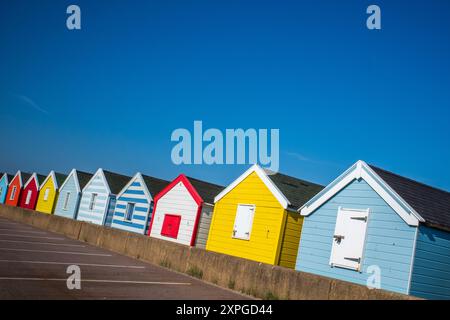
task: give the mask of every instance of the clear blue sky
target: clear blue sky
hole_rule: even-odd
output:
[[[99,167],[131,175],[137,171],[169,179],[181,172],[214,182],[227,184],[248,166],[176,166],[171,163],[170,152],[174,144],[169,138],[175,128],[192,128],[193,120],[202,120],[206,128],[280,128],[280,171],[301,178],[326,184],[358,159],[450,191],[450,19],[450,2],[446,0],[418,1],[282,1],[188,0],[171,1],[79,0],[65,1],[43,0],[11,0],[0,2],[0,114],[2,133],[0,171],[37,171],[45,174],[52,169],[67,173],[72,167],[93,172]],[[366,7],[377,3],[382,9],[382,31],[370,31],[365,27]],[[82,11],[82,31],[66,30],[66,9],[69,4],[78,4]]]

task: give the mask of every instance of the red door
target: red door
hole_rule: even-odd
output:
[[[161,235],[177,239],[180,224],[181,220],[181,216],[179,215],[165,214],[163,223],[161,231]]]

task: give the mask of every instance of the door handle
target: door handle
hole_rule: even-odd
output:
[[[340,244],[341,242],[345,237],[346,236],[340,235],[333,235],[333,237],[336,241],[337,244]]]

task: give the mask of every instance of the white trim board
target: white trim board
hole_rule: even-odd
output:
[[[19,176],[19,181],[21,189],[23,187],[22,174],[20,170],[18,170],[16,174],[14,176],[10,183],[18,176]]]
[[[39,182],[37,177],[37,173],[33,173],[27,181],[23,186],[24,190],[27,187],[30,182],[34,179],[36,183],[36,185],[39,191],[40,189],[40,187]]]
[[[419,228],[416,228],[415,233],[414,239],[412,252],[411,259],[409,275],[408,279],[407,292],[408,296],[410,294],[412,279],[413,272],[414,268],[415,257],[416,253],[416,249],[418,236]]]
[[[58,186],[57,184],[55,172],[52,169],[50,172],[42,183],[39,187],[39,189],[40,191],[45,184],[50,178],[51,177],[52,177],[54,185],[55,188],[53,189],[58,190]]]
[[[82,190],[82,192],[86,192],[85,191],[90,185],[94,180],[99,173],[103,181],[106,187],[108,194],[108,195],[112,195],[111,190],[105,176],[102,168],[99,168],[93,175],[86,185],[84,187]]]
[[[118,194],[117,197],[117,199],[122,196],[125,191],[130,187],[133,182],[139,179],[141,183],[141,185],[143,185],[144,192],[146,196],[148,201],[151,202],[153,199],[149,191],[142,175],[140,172],[137,172],[122,189]]]
[[[67,176],[65,180],[62,184],[60,188],[61,191],[65,185],[69,180],[72,175],[74,176],[75,184],[78,193],[82,192],[79,184],[77,171],[76,169],[72,169],[68,176]]]
[[[232,190],[246,178],[251,174],[255,172],[279,202],[284,209],[287,209],[291,203],[289,201],[273,182],[262,168],[256,164],[251,167],[229,185],[220,193],[214,198],[214,203],[216,203]]]
[[[404,200],[380,177],[363,161],[360,160],[351,167],[331,183],[328,186],[299,209],[300,214],[304,216],[308,216],[330,199],[354,180],[362,179],[366,181],[379,196],[410,226],[418,226],[420,222],[426,221]]]

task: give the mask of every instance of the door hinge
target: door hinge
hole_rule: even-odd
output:
[[[359,264],[360,264],[361,260],[361,258],[354,258],[348,257],[344,257],[344,259],[356,262]]]
[[[365,217],[352,217],[350,218],[354,220],[358,220],[362,221],[367,222],[367,216]]]

